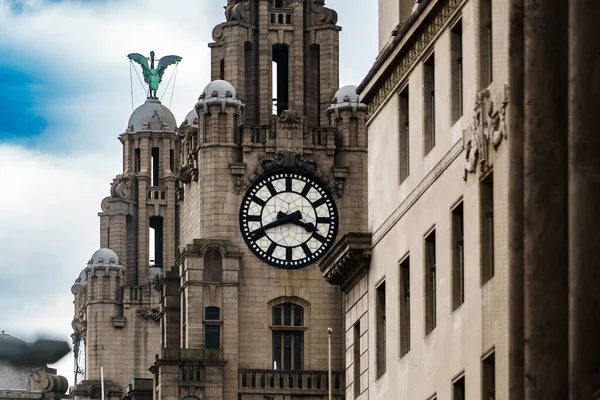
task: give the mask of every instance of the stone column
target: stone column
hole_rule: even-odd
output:
[[[600,158],[597,153],[600,146],[598,100],[600,85],[598,66],[600,62],[600,37],[597,26],[600,16],[600,3],[596,0],[569,0],[570,33],[569,73],[570,77],[569,100],[569,247],[570,309],[569,328],[570,340],[570,400],[592,399],[595,392],[600,390],[600,342],[598,338],[600,307],[600,241],[598,201],[600,193]]]
[[[509,86],[510,100],[508,104],[509,164],[509,218],[508,222],[509,230],[509,377],[509,399],[514,400],[524,400],[524,254],[523,250],[524,242],[523,234],[524,228],[523,209],[524,205],[523,178],[523,157],[524,135],[523,115],[524,107],[524,0],[511,0],[510,4],[509,25]]]
[[[525,391],[527,399],[563,400],[568,398],[568,188],[567,174],[568,148],[568,4],[565,0],[526,0],[525,5],[525,69],[524,100],[525,104],[524,183],[524,248],[525,266],[524,270],[525,344]]]

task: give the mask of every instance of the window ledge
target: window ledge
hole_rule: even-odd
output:
[[[282,331],[305,331],[307,330],[307,326],[294,326],[276,325],[271,325],[269,326],[271,330]]]

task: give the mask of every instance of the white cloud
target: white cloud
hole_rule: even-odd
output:
[[[97,216],[101,200],[108,195],[109,184],[121,167],[121,146],[116,137],[125,129],[131,110],[129,63],[125,56],[131,52],[149,53],[153,49],[158,55],[177,54],[184,57],[178,71],[176,90],[171,108],[178,122],[192,109],[199,94],[209,80],[210,54],[208,47],[213,26],[222,21],[224,0],[126,0],[112,0],[83,3],[72,1],[53,3],[41,0],[23,0],[24,12],[11,14],[8,0],[0,0],[0,45],[13,66],[39,78],[50,85],[36,107],[48,121],[48,130],[28,148],[0,144],[0,272],[0,329],[26,340],[34,340],[39,332],[70,341],[72,311],[71,285],[99,243],[99,220]],[[358,84],[372,63],[376,50],[376,0],[361,3],[361,7],[349,7],[355,0],[330,0],[329,6],[338,10],[343,31],[341,38],[341,84]],[[73,382],[73,357],[67,356],[57,365],[59,372]],[[134,73],[135,107],[142,103],[145,96]],[[174,67],[165,75],[164,88]],[[168,104],[169,93],[162,103]]]

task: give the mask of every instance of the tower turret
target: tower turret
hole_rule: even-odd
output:
[[[233,0],[228,2],[225,12],[226,21],[213,29],[214,43],[209,44],[212,50],[212,79],[226,79],[238,89],[238,96],[246,105],[245,124],[267,125],[273,113],[280,115],[284,110],[292,109],[307,117],[307,123],[311,126],[328,125],[325,113],[333,93],[338,86],[339,42],[339,32],[341,28],[337,26],[337,13],[325,7],[323,0]]]
[[[368,196],[366,183],[367,179],[368,148],[366,126],[367,106],[359,101],[359,97],[356,91],[356,86],[348,85],[339,89],[335,94],[327,111],[331,126],[335,127],[337,132],[337,140],[335,157],[332,172],[333,187],[340,197],[338,203],[340,208],[349,210],[342,222],[349,232],[359,232],[366,231],[368,227],[367,214],[350,212],[353,208],[363,210],[367,207]],[[343,192],[350,193],[353,196],[342,196]]]

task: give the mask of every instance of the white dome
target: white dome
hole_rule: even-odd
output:
[[[147,101],[133,112],[128,123],[128,130],[132,132],[147,131],[147,130],[156,131],[164,131],[175,132],[176,126],[176,121],[174,116],[168,108],[161,104],[161,102],[157,99],[147,99]]]
[[[104,265],[119,264],[119,260],[117,255],[112,249],[102,248],[104,249],[97,250],[92,256],[88,264],[97,265]]]
[[[201,95],[199,99],[212,98],[236,98],[236,91],[232,84],[224,80],[215,80],[208,84]]]
[[[197,126],[198,122],[198,115],[196,111],[195,110],[191,110],[187,115],[184,120],[183,124],[186,125]]]
[[[334,96],[332,103],[333,105],[347,103],[354,103],[359,104],[359,97],[356,92],[357,86],[352,85],[348,85],[339,89]]]

